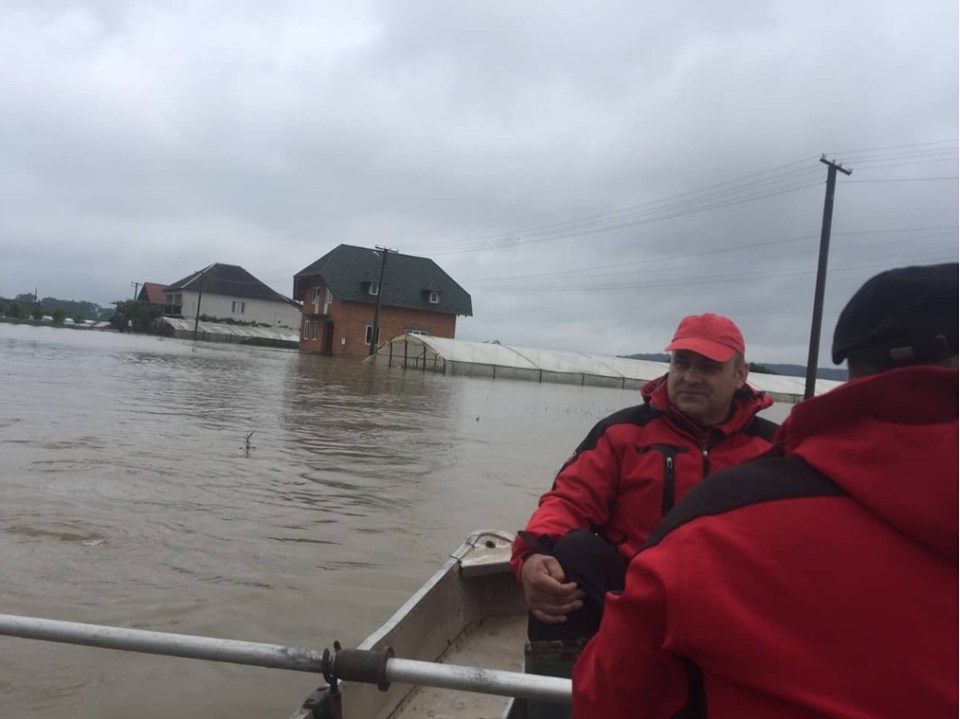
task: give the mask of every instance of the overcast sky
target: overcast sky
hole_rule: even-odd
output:
[[[292,275],[340,243],[386,247],[433,258],[472,295],[474,316],[458,320],[458,338],[610,354],[661,350],[683,314],[715,311],[734,317],[745,333],[751,360],[801,363],[806,360],[826,173],[821,152],[855,170],[838,179],[821,354],[826,363],[835,317],[852,292],[869,276],[894,265],[957,260],[958,21],[956,0],[738,1],[680,0],[664,3],[588,1],[182,2],[4,0],[0,19],[0,296],[39,290],[39,295],[108,303],[134,294],[130,282],[172,282],[215,261],[240,265],[286,296],[292,292]]]

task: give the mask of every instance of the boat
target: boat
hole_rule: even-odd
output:
[[[0,614],[0,635],[102,648],[258,666],[321,674],[325,682],[301,703],[289,719],[494,719],[527,719],[528,700],[562,705],[571,702],[571,680],[557,676],[523,673],[527,612],[522,592],[508,564],[514,534],[497,530],[483,530],[471,533],[440,569],[380,628],[355,649],[345,649],[335,643],[332,651],[136,629]]]
[[[523,672],[527,619],[527,610],[522,591],[509,566],[510,548],[515,534],[497,530],[480,530],[470,534],[439,570],[382,626],[361,643],[357,649],[381,653],[389,647],[398,656],[434,663],[515,672]],[[434,717],[521,719],[526,716],[526,700],[420,685],[392,684],[383,691],[368,683],[343,682],[336,689],[339,696],[331,695],[331,685],[321,687],[307,698],[289,719],[423,719]]]

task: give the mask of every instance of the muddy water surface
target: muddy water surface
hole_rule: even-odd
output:
[[[89,331],[0,324],[0,612],[319,648],[337,639],[353,645],[382,623],[473,529],[521,527],[556,470],[598,418],[639,400],[631,391],[449,377],[374,368],[292,352]],[[0,637],[0,717],[286,718],[318,682],[307,675]],[[777,405],[768,416],[782,418],[788,408]]]

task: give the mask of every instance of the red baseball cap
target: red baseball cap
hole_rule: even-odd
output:
[[[672,340],[666,348],[667,351],[684,350],[695,352],[717,362],[726,362],[737,352],[745,355],[745,342],[742,334],[734,322],[726,317],[710,313],[700,315],[691,315],[683,318],[679,324]]]

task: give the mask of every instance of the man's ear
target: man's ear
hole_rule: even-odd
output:
[[[749,366],[748,362],[744,361],[736,369],[737,390],[741,388],[746,384],[746,380],[749,373]]]

